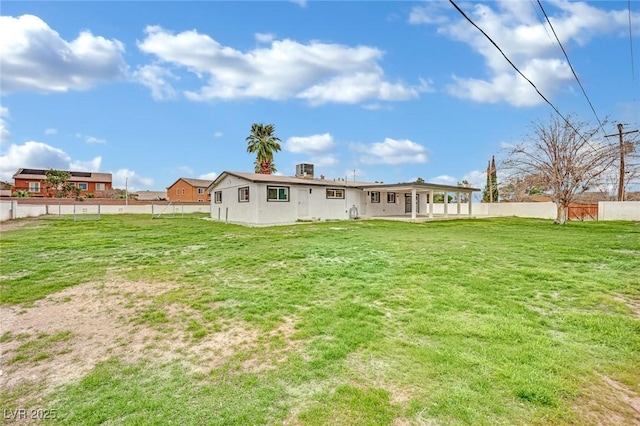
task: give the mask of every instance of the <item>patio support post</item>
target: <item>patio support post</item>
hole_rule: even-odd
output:
[[[448,194],[445,190],[443,198],[444,208],[444,217],[447,218],[448,218]]]
[[[417,203],[416,196],[416,188],[412,188],[411,193],[412,206],[411,217],[412,220],[415,220],[416,218]]]
[[[429,190],[429,218],[432,219],[433,219],[434,215],[434,204],[433,200],[434,196],[434,192],[433,190]]]

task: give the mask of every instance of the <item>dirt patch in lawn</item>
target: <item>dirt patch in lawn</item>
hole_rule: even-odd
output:
[[[288,320],[270,333],[262,333],[255,326],[239,320],[223,321],[196,338],[190,327],[195,322],[209,326],[202,318],[202,313],[180,303],[161,303],[162,295],[177,290],[179,286],[174,283],[148,283],[112,281],[104,284],[90,283],[71,287],[25,307],[17,306],[0,306],[0,366],[0,388],[7,392],[30,385],[38,394],[28,393],[20,396],[21,401],[12,401],[18,405],[29,400],[36,400],[50,392],[57,386],[78,381],[98,363],[114,358],[133,363],[145,359],[161,363],[171,361],[181,362],[197,371],[208,371],[225,363],[239,354],[253,354],[242,358],[247,370],[258,370],[285,357],[287,348],[292,348],[287,342],[293,330],[292,320]],[[275,358],[262,356],[260,349],[265,335],[277,336],[282,348],[274,353]],[[143,316],[148,312],[159,313],[164,320],[159,325]]]
[[[579,424],[600,425],[640,425],[640,394],[622,383],[608,377],[602,375],[600,383],[595,384],[586,391],[583,396],[579,398],[575,407],[579,417]]]
[[[24,227],[28,225],[37,226],[41,225],[37,223],[43,220],[39,217],[27,217],[29,218],[14,219],[0,222],[0,231],[3,232],[10,231]]]

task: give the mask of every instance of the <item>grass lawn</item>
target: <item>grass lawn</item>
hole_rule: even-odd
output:
[[[640,224],[631,222],[573,223],[558,227],[547,221],[510,218],[409,223],[382,221],[330,222],[266,228],[248,228],[211,222],[198,217],[152,220],[147,216],[103,215],[101,221],[83,222],[46,218],[3,233],[0,243],[0,313],[5,318],[2,331],[2,403],[5,414],[19,408],[55,410],[56,424],[334,424],[338,425],[431,424],[640,424]]]

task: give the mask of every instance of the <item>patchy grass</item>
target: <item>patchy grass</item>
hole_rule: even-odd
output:
[[[55,409],[62,424],[281,424],[388,424],[397,423],[484,424],[632,423],[640,421],[640,283],[640,225],[633,223],[572,223],[559,228],[548,221],[511,219],[441,221],[422,224],[379,221],[304,224],[269,228],[248,228],[209,222],[196,217],[156,221],[141,216],[105,215],[100,222],[75,223],[47,219],[4,233],[0,242],[0,304],[19,318],[54,302],[92,314],[92,307],[67,290],[92,282],[89,293],[101,307],[94,315],[108,315],[117,342],[104,342],[111,359],[97,362],[83,376],[49,389],[26,382],[2,388],[8,410],[30,401]],[[3,330],[0,342],[7,350],[2,362],[17,365],[55,363],[79,348],[75,330],[25,334],[10,328]],[[132,346],[130,340],[143,335],[140,345]]]

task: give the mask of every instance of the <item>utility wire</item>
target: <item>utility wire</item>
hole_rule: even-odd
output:
[[[553,44],[553,42],[551,36],[548,31],[546,25],[544,25],[544,22],[538,10],[535,6],[533,2],[533,0],[530,0],[530,3],[538,18],[542,24],[542,26],[546,33],[548,37],[552,44]]]
[[[453,0],[448,0],[462,16],[485,36],[498,50],[509,64],[513,67],[515,71],[529,83],[535,90],[538,94],[567,124],[578,135],[595,151],[598,151],[593,146],[564,116],[539,90],[534,83],[521,72],[518,68],[506,55],[490,36],[485,33],[474,21],[469,18],[466,14]]]
[[[566,52],[545,10],[544,9],[540,0],[536,0],[539,6],[546,19],[546,20],[554,35],[558,44],[559,45],[576,80],[591,109],[595,116],[600,127],[604,134],[606,132],[603,127],[603,125],[596,112],[591,101],[588,96],[574,69]]]

